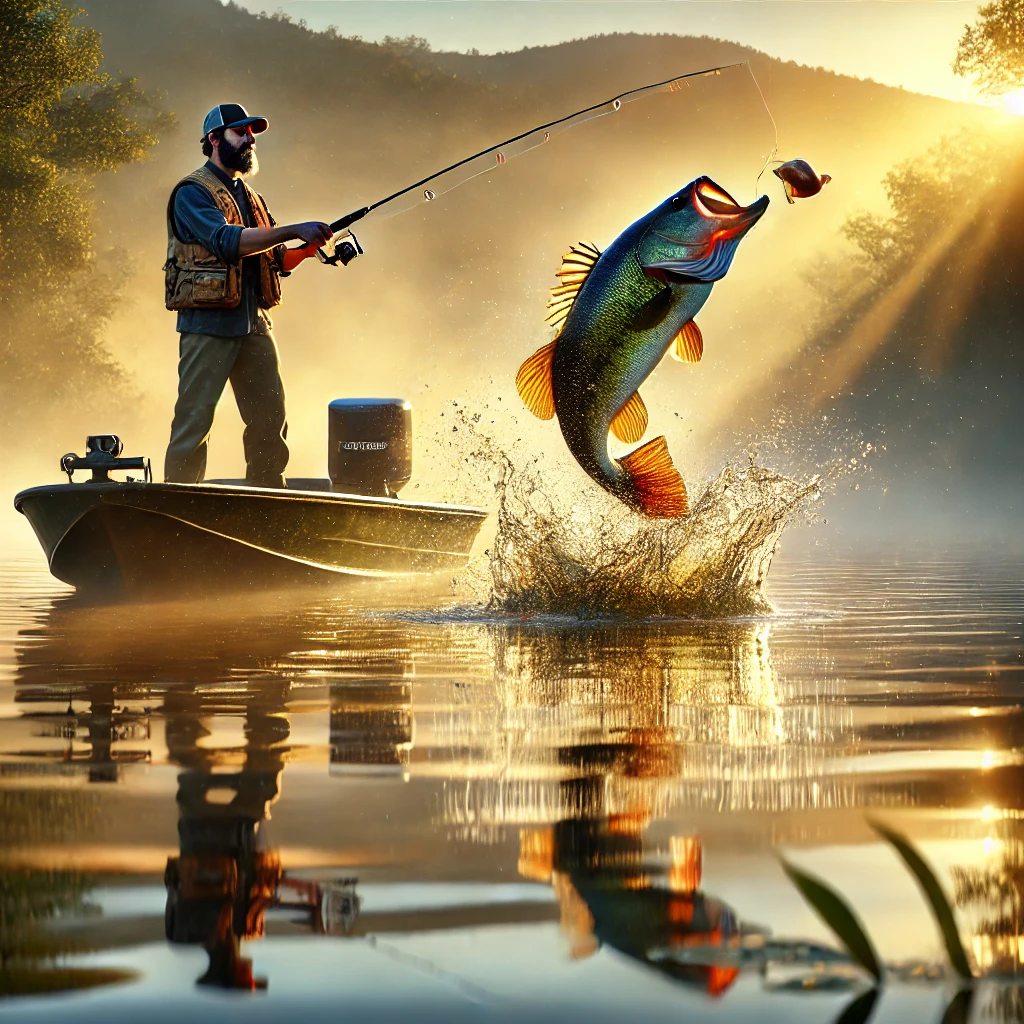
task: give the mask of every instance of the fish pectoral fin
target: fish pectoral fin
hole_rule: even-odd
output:
[[[563,256],[563,261],[556,275],[560,283],[551,289],[551,296],[547,305],[549,311],[544,319],[559,330],[567,318],[570,310],[583,284],[601,255],[601,251],[591,243],[580,242],[570,247],[570,251]]]
[[[639,511],[652,518],[678,518],[687,516],[689,511],[687,492],[682,478],[672,462],[664,436],[660,436],[638,448],[619,461],[629,479],[632,502]]]
[[[543,420],[551,420],[555,414],[552,378],[552,362],[556,342],[552,341],[538,350],[521,365],[516,378],[516,388],[525,405],[534,415]]]
[[[617,439],[625,443],[634,443],[640,440],[648,427],[648,413],[644,402],[639,393],[635,392],[611,421],[610,430]]]
[[[670,348],[671,355],[675,360],[683,362],[699,362],[703,354],[703,339],[701,331],[694,321],[690,320],[683,327],[676,336]]]

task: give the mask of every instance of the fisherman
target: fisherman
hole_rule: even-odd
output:
[[[240,104],[228,103],[216,105],[205,117],[201,145],[208,162],[175,185],[168,207],[168,259],[166,265],[166,308],[177,311],[177,330],[180,334],[179,387],[165,463],[165,481],[193,484],[204,479],[213,413],[229,379],[245,429],[243,435],[247,485],[285,487],[284,471],[288,460],[286,415],[278,354],[268,311],[281,301],[280,277],[285,276],[333,236],[328,224],[314,221],[278,227],[262,199],[243,179],[258,172],[255,135],[268,130],[268,119],[249,115]],[[298,238],[304,245],[289,250],[284,243]]]

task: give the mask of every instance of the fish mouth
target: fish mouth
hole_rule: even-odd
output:
[[[707,176],[695,180],[690,187],[690,196],[693,207],[699,214],[717,225],[709,243],[706,239],[697,245],[691,240],[677,238],[666,232],[652,229],[652,233],[677,247],[679,251],[678,258],[662,260],[643,266],[645,273],[662,279],[669,283],[686,283],[709,282],[721,279],[727,272],[739,241],[762,216],[770,203],[769,196],[763,195],[744,208],[727,192]]]
[[[696,210],[709,219],[724,221],[721,237],[733,237],[735,232],[749,229],[763,214],[769,204],[769,196],[763,195],[748,206],[743,207],[724,189],[708,177],[701,177],[694,183],[693,194],[693,204]]]
[[[728,193],[709,178],[701,177],[695,184],[693,195],[696,208],[709,216],[737,216],[745,209]]]

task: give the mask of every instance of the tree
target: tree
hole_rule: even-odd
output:
[[[978,21],[973,25],[966,26],[958,45],[953,65],[954,73],[963,76],[974,76],[981,93],[991,96],[1001,95],[1024,85],[1024,0],[996,0],[978,8]]]
[[[61,0],[5,0],[0,7],[0,410],[0,426],[79,387],[107,383],[118,377],[116,364],[101,340],[102,327],[112,314],[122,273],[105,273],[93,250],[92,205],[88,196],[91,177],[143,158],[174,120],[130,80],[115,80],[101,71],[100,34],[74,24],[82,12],[68,8]]]

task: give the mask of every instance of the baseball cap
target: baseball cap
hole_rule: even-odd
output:
[[[215,106],[205,117],[203,129],[204,136],[217,129],[224,128],[240,128],[250,124],[253,133],[258,134],[267,130],[269,123],[265,117],[250,116],[242,105],[235,103],[226,103]]]

